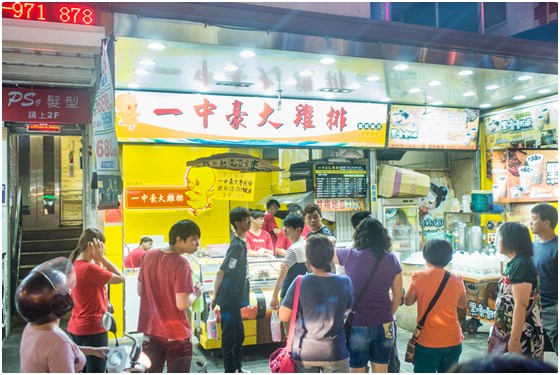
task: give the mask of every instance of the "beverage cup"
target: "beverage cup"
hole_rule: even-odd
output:
[[[540,132],[541,131],[544,129],[545,119],[544,115],[540,114],[537,118],[537,128]]]
[[[515,186],[510,189],[510,195],[511,199],[516,199],[520,198],[522,194],[522,190],[520,186]]]
[[[508,177],[503,175],[502,176],[498,176],[496,180],[496,183],[500,198],[506,198],[507,194],[507,185]]]
[[[525,194],[530,188],[532,183],[533,177],[533,170],[531,167],[527,166],[523,166],[518,169],[519,171],[520,184],[523,191]]]
[[[550,122],[550,112],[548,108],[543,108],[541,112],[541,115],[543,115],[545,124],[549,124]]]
[[[499,189],[499,185],[498,184],[494,184],[492,185],[493,197],[493,202],[498,202],[501,196],[501,193]]]
[[[476,128],[471,128],[470,130],[471,136],[471,140],[474,142],[476,142],[478,133],[478,129]]]
[[[542,154],[532,154],[534,155],[529,155],[526,160],[527,160],[528,166],[532,168],[533,172],[532,179],[535,184],[539,184],[542,182],[543,174],[543,160],[544,158]]]

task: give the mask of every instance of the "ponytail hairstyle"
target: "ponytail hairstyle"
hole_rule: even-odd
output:
[[[105,237],[103,233],[99,230],[95,228],[86,228],[82,233],[79,239],[77,247],[73,250],[69,257],[70,262],[73,263],[76,259],[85,249],[88,243],[94,241],[92,240],[97,239],[104,243],[105,243]]]

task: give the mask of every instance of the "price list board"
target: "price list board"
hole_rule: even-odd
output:
[[[367,175],[366,166],[360,165],[315,165],[315,196],[317,199],[328,198],[367,198]]]

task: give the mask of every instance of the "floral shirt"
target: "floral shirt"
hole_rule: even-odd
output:
[[[523,354],[536,358],[542,359],[544,354],[543,329],[541,318],[541,305],[536,268],[531,258],[527,256],[517,256],[509,262],[499,283],[498,288],[498,296],[496,302],[496,318],[495,322],[496,326],[501,333],[508,335],[511,333],[514,307],[513,290],[512,285],[522,283],[532,283],[532,288],[531,295],[529,301],[529,306],[531,310],[526,316],[525,324],[522,333],[521,342]]]

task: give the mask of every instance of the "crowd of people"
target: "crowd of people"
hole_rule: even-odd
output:
[[[335,247],[336,239],[333,232],[323,224],[321,208],[313,203],[303,207],[292,205],[280,231],[273,219],[280,205],[276,200],[267,202],[267,213],[238,206],[230,211],[229,220],[234,232],[229,247],[217,273],[210,308],[219,308],[221,319],[221,349],[225,372],[247,372],[243,367],[243,343],[245,336],[241,309],[250,304],[249,293],[248,256],[274,256],[282,258],[279,276],[273,291],[270,307],[278,312],[280,320],[287,323],[296,313],[292,354],[297,372],[367,372],[369,364],[373,372],[399,372],[399,357],[396,348],[396,312],[401,304],[417,306],[417,321],[423,323],[415,346],[414,372],[463,372],[477,365],[459,363],[463,337],[457,311],[468,304],[462,276],[445,271],[454,254],[448,241],[433,238],[424,244],[422,251],[427,267],[414,273],[408,290],[404,293],[402,271],[398,258],[391,252],[391,239],[383,225],[368,212],[357,212],[351,219],[355,231],[351,248]],[[16,308],[28,323],[21,338],[21,372],[104,372],[108,340],[107,332],[100,323],[103,313],[110,309],[106,285],[124,283],[123,271],[105,257],[105,237],[98,229],[85,229],[69,260],[47,263],[35,269],[20,285],[16,293]],[[533,208],[530,228],[535,235],[533,242],[528,228],[521,223],[504,223],[497,231],[497,250],[510,259],[498,284],[495,326],[491,333],[507,337],[506,350],[514,361],[516,353],[542,361],[546,337],[557,355],[558,239],[555,233],[558,218],[557,210],[549,204],[538,204]],[[162,372],[167,365],[167,372],[189,372],[192,358],[192,331],[185,312],[203,292],[202,285],[193,283],[190,263],[182,255],[195,253],[200,246],[201,230],[192,220],[183,220],[171,226],[167,247],[147,250],[143,245],[153,241],[143,237],[138,252],[142,255],[138,278],[138,293],[141,297],[138,330],[144,334],[142,349],[152,363],[148,372]],[[296,279],[302,275],[297,311],[293,311]],[[60,328],[60,318],[71,310],[67,336]],[[345,320],[350,311],[351,323],[345,330]],[[335,265],[344,266],[344,272],[335,272]]]

